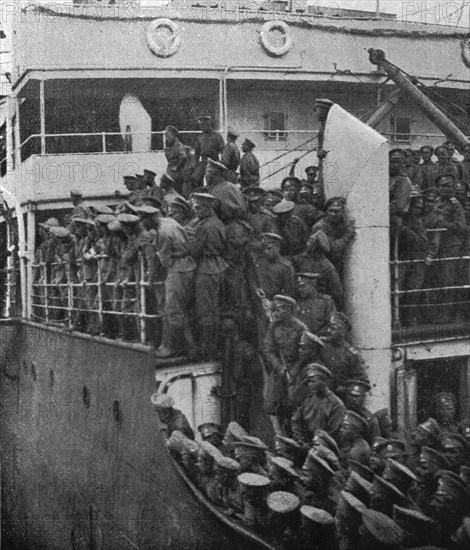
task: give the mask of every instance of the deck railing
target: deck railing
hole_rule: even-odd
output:
[[[33,264],[34,280],[32,284],[32,320],[60,326],[69,329],[119,339],[144,343],[157,343],[161,330],[150,326],[150,321],[161,321],[164,316],[162,312],[164,300],[164,281],[150,282],[146,278],[143,254],[139,254],[139,259],[136,265],[134,280],[127,281],[118,279],[109,283],[103,279],[103,266],[105,261],[110,259],[105,255],[98,255],[86,260],[87,267],[93,274],[92,278],[86,279],[81,271],[85,260],[39,263]]]
[[[425,259],[412,259],[402,260],[398,259],[397,246],[395,246],[391,265],[392,297],[392,320],[394,329],[399,329],[405,326],[428,325],[435,325],[458,322],[465,323],[470,322],[470,258],[469,251],[462,250],[462,254],[449,257],[439,257],[432,259],[431,263],[427,265]],[[428,230],[427,233],[446,233],[446,228],[436,230]]]

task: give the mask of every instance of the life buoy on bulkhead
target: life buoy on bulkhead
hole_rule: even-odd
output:
[[[269,55],[279,57],[284,55],[292,48],[293,40],[289,26],[283,20],[276,20],[265,23],[262,27],[260,33],[260,40],[263,47]],[[270,40],[272,37],[272,33],[276,30],[281,31],[284,40],[284,44],[280,46],[274,45]]]
[[[147,30],[147,43],[151,50],[159,57],[169,57],[175,54],[181,43],[181,36],[179,27],[173,20],[166,18],[160,18],[151,22]],[[163,30],[170,31],[170,34],[160,32]]]
[[[469,34],[461,43],[461,53],[463,61],[466,66],[470,68],[470,36]]]

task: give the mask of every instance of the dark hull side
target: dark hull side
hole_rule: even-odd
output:
[[[154,367],[151,355],[143,349],[131,349],[30,324],[0,321],[0,399],[2,547],[13,549],[55,550],[184,549],[249,549],[251,544],[215,518],[194,496],[174,468],[164,446],[150,398],[155,388]]]

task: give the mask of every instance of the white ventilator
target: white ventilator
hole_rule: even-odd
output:
[[[121,133],[125,142],[129,144],[129,150],[136,152],[147,152],[151,150],[151,139],[152,121],[149,114],[142,104],[138,97],[129,93],[124,96],[121,102],[119,114],[119,121]]]

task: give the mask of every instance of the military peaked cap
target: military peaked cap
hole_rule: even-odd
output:
[[[326,210],[331,206],[344,208],[346,203],[346,199],[343,197],[332,197],[326,201],[324,205],[324,209]]]
[[[362,478],[371,483],[373,480],[375,475],[373,471],[367,466],[357,461],[352,459],[348,459],[347,464],[348,462],[348,470],[351,472],[355,472],[361,476]]]
[[[417,480],[417,478],[413,472],[405,466],[398,462],[392,459],[387,459],[385,469],[382,475],[383,479],[391,483],[403,493],[406,494],[411,487]]]
[[[420,451],[419,461],[428,463],[434,465],[438,469],[449,469],[450,465],[447,459],[443,454],[436,450],[430,447],[423,446]]]
[[[202,439],[210,436],[214,434],[218,434],[222,435],[222,429],[220,425],[219,424],[208,422],[210,423],[204,423],[198,426],[198,430],[201,435]]]
[[[339,448],[336,442],[325,430],[317,429],[314,434],[314,440],[317,440],[330,450],[338,457],[340,453]]]
[[[304,368],[304,377],[307,378],[319,375],[325,377],[329,379],[333,379],[333,374],[328,368],[321,364],[317,363],[311,363]]]
[[[239,471],[240,469],[240,464],[235,460],[229,457],[226,457],[222,455],[217,458],[216,459],[216,465],[220,470],[224,470],[228,472],[232,472],[234,473]]]
[[[282,302],[287,303],[293,308],[296,307],[297,303],[295,299],[289,296],[279,295],[275,295],[273,299],[273,301],[278,301]]]
[[[292,461],[283,457],[276,457],[278,456],[269,458],[271,464],[275,466],[274,467],[291,476],[297,478],[299,477],[296,471],[294,470]]]
[[[364,505],[368,506],[370,499],[370,492],[372,483],[363,478],[361,475],[352,470],[345,484],[344,489],[349,492],[362,502]]]
[[[343,421],[343,425],[349,425],[353,427],[359,431],[362,437],[365,437],[368,431],[369,427],[367,420],[363,417],[355,412],[350,410],[346,410]]]
[[[363,525],[360,531],[373,538],[380,545],[380,548],[390,546],[399,546],[402,542],[404,538],[404,534],[401,528],[388,516],[380,512],[373,510],[365,510],[363,514]]]
[[[370,386],[369,382],[362,380],[349,380],[344,383],[344,385],[350,395],[361,395],[371,390],[371,386]]]
[[[65,238],[69,236],[70,232],[67,228],[58,226],[50,226],[49,230],[51,234],[58,238]]]
[[[291,201],[288,201],[284,199],[282,199],[278,204],[273,207],[273,213],[277,214],[281,214],[291,212],[295,207],[295,203]]]
[[[283,491],[277,491],[269,494],[266,502],[269,509],[273,512],[280,514],[288,514],[293,512],[297,510],[300,506],[300,499],[295,495],[291,493]]]
[[[116,216],[111,214],[100,214],[96,216],[95,221],[95,222],[100,224],[107,225],[115,220],[116,220]]]

